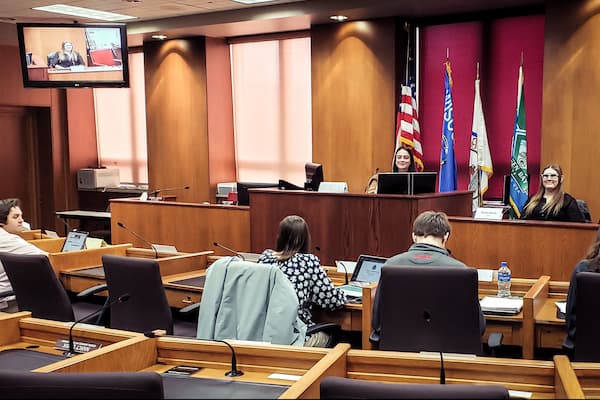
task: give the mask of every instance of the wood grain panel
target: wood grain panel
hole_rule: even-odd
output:
[[[569,281],[574,267],[583,257],[594,240],[598,224],[563,223],[512,220],[492,221],[477,221],[471,218],[450,217],[452,233],[447,245],[454,257],[473,267],[497,269],[501,261],[508,261],[513,277],[526,278],[537,278],[542,275],[549,275],[552,280]]]
[[[204,37],[147,42],[144,43],[144,56],[147,136],[149,185],[151,190],[156,189],[186,186],[190,186],[189,190],[177,192],[177,199],[181,201],[192,201],[201,202],[210,200],[209,187],[209,154],[208,143],[206,62]]]
[[[262,189],[252,189],[250,193],[251,204],[250,219],[252,252],[261,252],[266,248],[274,248],[280,221],[287,215],[298,215],[304,218],[309,226],[315,253],[324,265],[334,265],[335,260],[356,260],[361,253],[388,257],[406,251],[412,242],[412,223],[421,210],[431,209],[443,211],[447,208],[459,215],[471,215],[470,192],[439,193],[410,196],[379,195],[348,193],[339,194],[296,191],[285,191]],[[315,251],[318,245],[320,250]]]
[[[224,250],[213,247],[215,241],[238,251],[250,251],[250,215],[248,207],[243,207],[174,202],[157,202],[151,201],[143,202],[127,199],[112,199],[111,204],[112,243],[134,243],[136,247],[148,247],[148,244],[135,237],[130,233],[117,226],[117,222],[121,222],[127,227],[152,243],[175,245],[179,251],[188,252],[194,252],[214,249],[216,254],[229,255]]]
[[[546,3],[546,29],[545,34],[542,125],[543,131],[541,153],[542,164],[557,162],[563,167],[565,190],[577,198],[585,199],[588,204],[594,221],[600,219],[600,192],[597,185],[592,183],[597,181],[597,174],[594,166],[597,161],[597,150],[600,145],[600,137],[597,133],[597,117],[600,104],[598,93],[600,82],[597,66],[600,61],[600,20],[597,16],[597,1],[587,0],[571,3],[562,2],[553,0]]]
[[[394,149],[396,104],[395,99],[395,63],[396,59],[395,22],[392,18],[375,20],[311,26],[312,109],[313,161],[324,165],[325,181],[346,181],[351,191],[364,191],[367,181],[377,168],[383,171],[390,170]]]

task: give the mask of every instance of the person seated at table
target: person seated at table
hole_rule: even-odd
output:
[[[461,268],[470,268],[464,264],[451,256],[449,252],[445,247],[451,232],[451,226],[445,212],[426,211],[417,216],[413,224],[412,235],[413,243],[407,251],[389,258],[383,266],[395,266],[399,267],[406,266],[445,266]],[[379,343],[379,334],[381,327],[379,308],[379,304],[382,291],[382,287],[378,287],[373,303],[372,316],[372,332],[369,340],[375,344]],[[480,331],[482,335],[485,330],[485,320],[482,312],[480,309]]]
[[[409,147],[402,145],[396,149],[393,159],[392,164],[392,172],[414,172],[416,171],[413,152]],[[367,186],[366,193],[377,193],[378,179],[377,173],[376,173],[370,177]]]
[[[25,230],[23,216],[20,206],[19,199],[12,198],[0,200],[0,252],[6,252],[25,255],[30,254],[48,254],[17,235]],[[5,298],[0,298],[0,312],[14,312],[18,311],[17,304],[13,295]],[[1,262],[0,263],[0,293],[6,291],[13,290]]]
[[[314,325],[312,318],[312,306],[316,305],[328,310],[332,310],[343,307],[346,301],[343,291],[335,287],[321,266],[319,258],[309,252],[311,247],[311,239],[308,225],[302,217],[295,215],[291,215],[286,217],[280,222],[275,249],[266,249],[260,256],[257,263],[276,264],[292,283],[298,297],[299,307],[298,311],[300,319],[308,326]],[[321,347],[330,339],[325,332],[319,332],[307,338],[305,346]]]
[[[61,46],[61,50],[54,53],[55,56],[53,56],[51,62],[49,58],[49,66],[54,67],[58,69],[64,68],[68,68],[79,65],[84,65],[84,60],[80,53],[75,50],[72,42],[68,41],[63,41]]]
[[[576,277],[579,272],[600,272],[600,228],[597,232],[595,239],[584,258],[575,266],[572,274],[568,291],[565,317],[567,333],[563,343],[563,347],[571,352],[574,348],[574,343],[576,332],[576,293],[577,289],[576,281]]]
[[[567,193],[562,191],[563,175],[561,167],[556,164],[548,164],[542,171],[540,178],[539,187],[537,193],[532,196],[525,205],[522,217],[523,219],[555,221],[570,222],[585,222],[584,217],[579,208],[576,199]]]

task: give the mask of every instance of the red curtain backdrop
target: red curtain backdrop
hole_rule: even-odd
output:
[[[419,108],[425,167],[427,171],[439,171],[439,164],[444,96],[444,64],[447,48],[452,68],[453,88],[455,151],[458,175],[458,190],[466,190],[469,179],[469,154],[474,95],[474,81],[476,77],[476,63],[480,62],[481,94],[491,155],[494,169],[486,199],[501,198],[503,193],[503,176],[510,173],[511,144],[516,107],[518,70],[523,51],[525,98],[529,173],[531,177],[530,184],[530,194],[537,190],[540,162],[542,94],[544,40],[544,15],[534,15],[490,20],[421,27],[421,66]]]

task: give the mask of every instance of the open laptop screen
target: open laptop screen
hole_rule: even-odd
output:
[[[86,239],[89,235],[88,232],[78,231],[72,231],[68,233],[63,246],[62,252],[66,252],[70,251],[81,250],[85,248]]]
[[[382,265],[387,261],[387,258],[367,255],[360,255],[355,268],[351,281],[356,282],[367,283],[371,283],[378,282],[380,277]]]

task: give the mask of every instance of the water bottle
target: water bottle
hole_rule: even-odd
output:
[[[497,297],[510,297],[511,277],[511,272],[508,266],[508,262],[502,261],[500,267],[498,270],[498,288]]]

